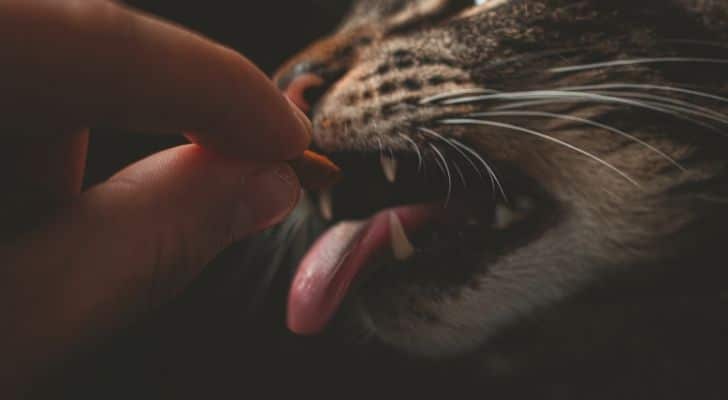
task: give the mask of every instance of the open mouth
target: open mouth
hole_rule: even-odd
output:
[[[533,231],[531,222],[543,208],[543,196],[530,181],[514,171],[498,168],[498,177],[507,184],[507,193],[501,190],[500,183],[485,166],[437,153],[388,152],[340,153],[328,155],[344,170],[344,180],[332,190],[311,195],[317,197],[321,216],[330,222],[330,226],[303,258],[290,290],[287,323],[293,333],[312,334],[322,331],[333,317],[352,288],[374,272],[384,268],[402,270],[414,269],[419,276],[428,275],[433,279],[469,278],[484,257],[496,257],[522,240],[525,232]]]

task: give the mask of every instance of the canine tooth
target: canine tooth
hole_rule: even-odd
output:
[[[324,190],[319,193],[319,206],[320,212],[322,216],[325,220],[329,221],[333,219],[333,205],[331,191],[329,190]]]
[[[380,158],[381,165],[385,176],[390,183],[394,183],[396,181],[397,169],[397,159],[388,155],[382,154]]]
[[[395,212],[390,212],[390,237],[392,250],[395,258],[400,261],[406,260],[412,257],[415,253],[415,249],[407,236],[399,218]]]
[[[499,204],[495,207],[493,227],[498,230],[503,230],[511,226],[515,222],[517,221],[517,215],[510,209],[504,205]]]

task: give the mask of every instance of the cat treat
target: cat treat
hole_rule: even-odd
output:
[[[322,190],[330,187],[337,183],[341,176],[341,169],[329,159],[324,156],[311,151],[305,151],[303,155],[297,159],[293,160],[289,162],[298,176],[302,187],[309,190]]]

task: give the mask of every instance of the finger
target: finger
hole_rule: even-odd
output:
[[[72,132],[66,131],[54,137],[13,137],[5,140],[6,153],[0,159],[0,182],[3,182],[4,190],[0,192],[0,237],[17,233],[20,228],[31,227],[54,211],[54,208],[67,202],[80,193],[82,184],[88,140],[88,130]]]
[[[3,326],[13,328],[0,330],[1,377],[3,366],[22,373],[22,360],[28,361],[26,367],[54,358],[83,340],[120,326],[137,313],[171,298],[185,287],[214,256],[234,241],[279,221],[293,208],[300,194],[300,187],[291,168],[285,163],[258,165],[213,157],[196,145],[188,145],[163,152],[138,163],[83,195],[75,205],[47,227],[0,251],[0,259],[5,267],[0,272],[0,315],[4,316]]]
[[[27,132],[42,132],[49,126],[85,127],[108,126],[138,130],[179,132],[188,131],[199,133],[198,140],[218,150],[261,159],[290,159],[300,154],[311,139],[307,123],[293,109],[264,74],[241,55],[189,31],[108,1],[4,0],[0,17],[0,57],[4,62],[0,77],[0,102],[4,115],[0,126],[15,128],[6,131],[12,134],[22,128]]]

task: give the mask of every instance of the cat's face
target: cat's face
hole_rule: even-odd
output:
[[[359,0],[337,32],[295,57],[277,76],[278,83],[313,118],[315,146],[341,164],[347,177],[331,194],[315,195],[332,226],[302,263],[290,294],[289,325],[304,334],[322,329],[335,313],[337,320],[353,321],[385,343],[412,353],[439,357],[476,349],[507,326],[547,306],[563,301],[608,274],[658,267],[691,249],[696,226],[713,219],[725,189],[725,157],[718,151],[728,132],[728,50],[716,41],[725,31],[718,17],[726,2],[585,0]]]

